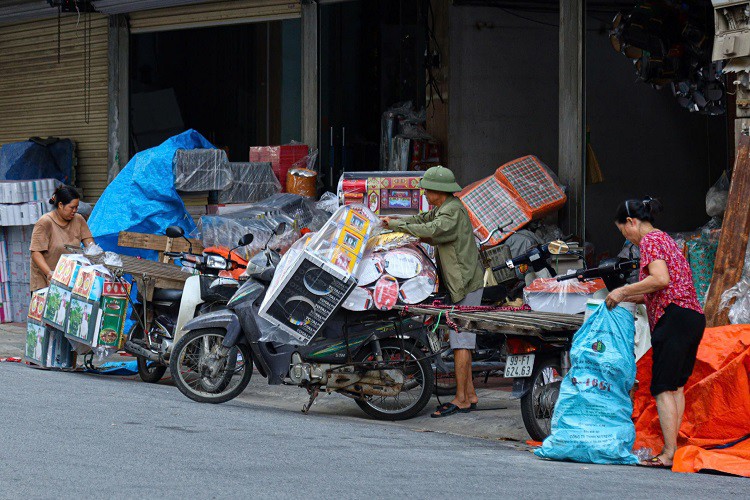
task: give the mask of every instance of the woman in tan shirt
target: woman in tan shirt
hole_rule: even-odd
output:
[[[82,242],[86,246],[94,243],[93,237],[85,220],[81,215],[77,214],[80,196],[74,188],[63,185],[58,188],[48,202],[56,208],[40,218],[35,225],[33,230],[30,247],[31,253],[31,267],[30,288],[32,292],[48,286],[55,268],[62,254],[68,253],[64,245],[80,246]]]

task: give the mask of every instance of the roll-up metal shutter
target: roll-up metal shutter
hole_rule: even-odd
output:
[[[299,1],[281,0],[235,0],[231,1],[217,1],[185,6],[135,12],[130,13],[130,23],[131,33],[140,33],[181,29],[277,20],[300,17],[300,5]]]
[[[107,185],[108,122],[108,22],[106,16],[91,14],[89,44],[85,43],[86,16],[64,15],[60,21],[60,59],[58,63],[58,22],[57,18],[0,25],[0,144],[26,140],[33,136],[69,138],[76,142],[78,161],[76,172],[76,184],[82,189],[85,201],[95,201]],[[90,69],[86,71],[85,59]]]

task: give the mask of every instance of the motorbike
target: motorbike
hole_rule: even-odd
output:
[[[264,340],[263,333],[274,327],[259,316],[259,309],[280,259],[277,252],[269,250],[266,244],[266,250],[252,258],[248,268],[248,279],[236,292],[224,310],[203,314],[185,324],[186,333],[175,345],[170,361],[170,370],[175,384],[184,395],[197,402],[222,403],[237,397],[249,384],[254,368],[272,385],[291,385],[307,389],[309,399],[302,409],[306,414],[320,392],[334,392],[351,398],[370,417],[382,420],[403,420],[415,416],[427,405],[434,388],[434,377],[429,360],[441,351],[436,334],[426,331],[420,319],[400,316],[395,312],[352,313],[339,309],[307,346]]]
[[[239,286],[239,282],[232,277],[232,273],[245,268],[246,262],[233,252],[237,248],[251,243],[253,238],[251,234],[246,235],[238,242],[238,246],[228,252],[224,249],[216,248],[206,248],[201,255],[194,254],[189,240],[185,237],[182,229],[176,226],[169,226],[165,233],[171,238],[184,238],[188,241],[189,248],[188,252],[164,252],[167,256],[178,259],[182,268],[199,272],[186,279],[183,290],[156,288],[150,301],[139,295],[141,305],[140,312],[134,308],[133,317],[136,321],[129,333],[129,338],[124,347],[125,351],[136,356],[139,376],[144,382],[155,383],[162,378],[168,367],[171,348],[178,339],[186,322],[201,313],[223,308]]]
[[[572,336],[570,332],[554,332],[550,335],[534,336],[522,336],[506,335],[504,347],[507,354],[505,376],[514,379],[512,397],[521,399],[521,411],[524,424],[532,439],[542,441],[549,435],[554,408],[559,395],[560,385],[570,368],[570,359],[569,354],[572,343]],[[598,268],[583,268],[568,274],[555,277],[559,281],[575,279],[582,282],[599,278],[603,280],[608,291],[624,286],[631,273],[639,267],[639,259],[617,257],[601,261]],[[565,244],[553,247],[553,251],[565,251]]]

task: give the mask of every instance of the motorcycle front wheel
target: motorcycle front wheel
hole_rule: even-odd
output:
[[[380,420],[395,421],[409,419],[421,412],[427,404],[434,391],[435,378],[429,362],[424,358],[424,354],[412,342],[392,340],[385,340],[380,342],[381,349],[384,362],[393,362],[396,368],[401,368],[400,362],[407,361],[404,376],[405,381],[401,392],[396,396],[367,396],[363,399],[357,399],[356,403],[368,416]],[[374,353],[364,348],[357,361],[374,361]]]
[[[226,332],[220,328],[194,330],[186,334],[175,344],[170,359],[170,371],[175,384],[184,395],[197,402],[219,404],[233,399],[243,392],[250,381],[253,369],[251,352],[249,346],[241,344],[231,349],[228,356],[222,359],[217,356]]]

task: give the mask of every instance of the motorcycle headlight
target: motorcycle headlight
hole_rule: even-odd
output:
[[[207,255],[205,263],[206,267],[213,269],[221,270],[225,270],[227,267],[227,261],[223,257],[215,255]]]

